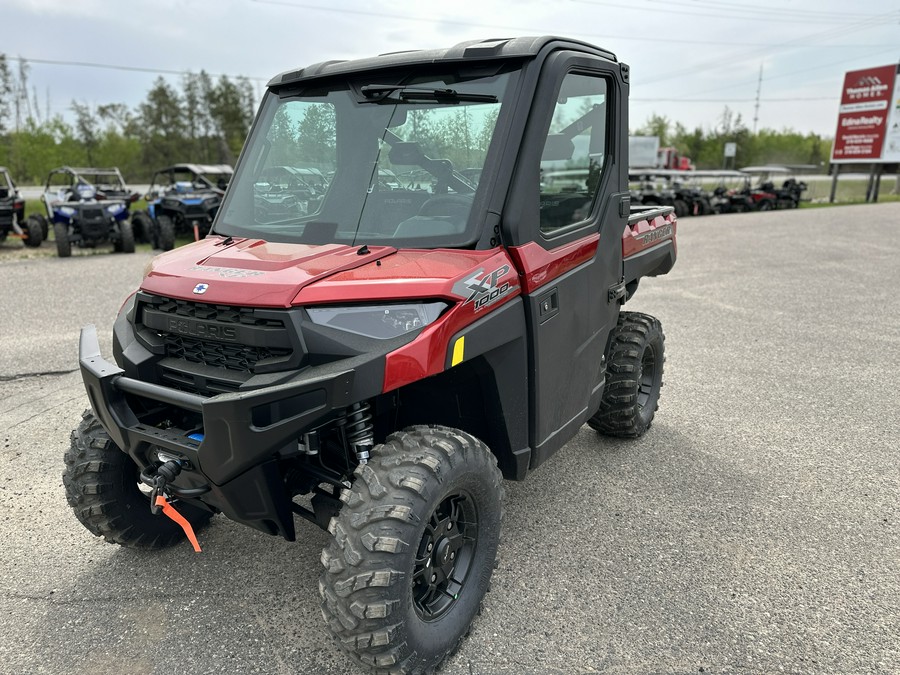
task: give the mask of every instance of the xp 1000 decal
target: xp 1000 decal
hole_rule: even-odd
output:
[[[471,276],[456,283],[453,288],[453,292],[466,298],[464,304],[473,303],[475,313],[491,305],[510,292],[512,287],[509,281],[502,280],[511,271],[509,266],[504,264],[489,273],[481,269]]]

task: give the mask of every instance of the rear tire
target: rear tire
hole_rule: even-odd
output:
[[[676,199],[673,203],[675,214],[677,218],[682,218],[687,216],[691,214],[688,204],[684,200]]]
[[[131,219],[132,227],[136,242],[141,243],[148,243],[152,242],[152,237],[153,223],[148,214],[142,211],[137,211],[132,214]]]
[[[665,338],[659,320],[646,314],[621,311],[617,325],[610,337],[607,353],[607,379],[599,409],[588,421],[589,426],[605,435],[635,438],[641,436],[650,426],[657,410],[663,374]]]
[[[57,249],[58,257],[62,258],[71,256],[71,243],[68,236],[68,227],[63,223],[54,223],[54,235]]]
[[[136,549],[160,549],[187,540],[181,527],[164,515],[154,515],[150,512],[149,497],[138,488],[139,473],[138,468],[128,455],[115,445],[91,411],[87,409],[77,429],[72,432],[70,449],[65,454],[66,467],[63,477],[67,500],[79,521],[92,533],[109,542]],[[206,525],[213,514],[181,501],[177,509],[197,531]]]
[[[28,236],[24,241],[25,246],[35,248],[40,246],[43,240],[42,228],[40,222],[35,217],[31,216],[26,220],[26,231]]]
[[[363,667],[394,672],[432,673],[458,646],[479,610],[495,564],[502,514],[503,481],[494,456],[483,443],[464,432],[444,427],[417,426],[389,436],[384,444],[375,447],[369,464],[358,466],[352,487],[341,492],[342,509],[328,526],[334,540],[323,550],[322,562],[326,569],[319,582],[323,615],[340,646]]]
[[[33,214],[28,218],[33,218],[39,223],[41,230],[42,237],[41,238],[42,241],[47,241],[49,238],[49,223],[47,219],[44,215],[40,214]]]
[[[161,215],[157,219],[157,236],[156,247],[164,251],[168,251],[174,249],[175,230],[173,221],[169,216]]]

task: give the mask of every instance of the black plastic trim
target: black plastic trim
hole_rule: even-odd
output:
[[[676,258],[676,248],[673,240],[669,240],[629,257],[623,260],[623,269],[624,283],[628,283],[646,276],[656,276],[668,273],[674,265]]]

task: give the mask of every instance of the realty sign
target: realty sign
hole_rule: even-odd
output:
[[[848,72],[845,76],[831,161],[835,163],[852,163],[895,162],[900,161],[900,81],[898,64]]]

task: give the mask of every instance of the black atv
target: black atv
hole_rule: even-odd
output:
[[[0,167],[0,244],[8,237],[20,238],[27,247],[38,247],[44,239],[44,230],[46,226],[46,220],[33,216],[26,220],[24,216],[25,202],[21,197],[6,167]]]
[[[148,203],[147,211],[136,211],[133,220],[139,238],[150,242],[155,249],[170,250],[174,247],[175,237],[179,234],[191,234],[196,241],[207,235],[225,192],[228,183],[233,173],[232,167],[225,165],[202,165],[185,163],[174,165],[158,171],[154,174],[146,199]]]
[[[135,241],[129,214],[130,204],[137,200],[138,194],[129,192],[118,169],[76,168],[65,166],[51,171],[48,177],[43,197],[48,221],[53,223],[58,257],[70,257],[72,245],[90,249],[107,242],[112,244],[115,252],[134,253]]]
[[[808,185],[802,181],[798,181],[793,178],[788,178],[783,183],[781,188],[776,188],[771,183],[767,184],[770,186],[769,192],[773,192],[776,196],[776,208],[783,209],[798,208],[803,193],[808,189]]]

